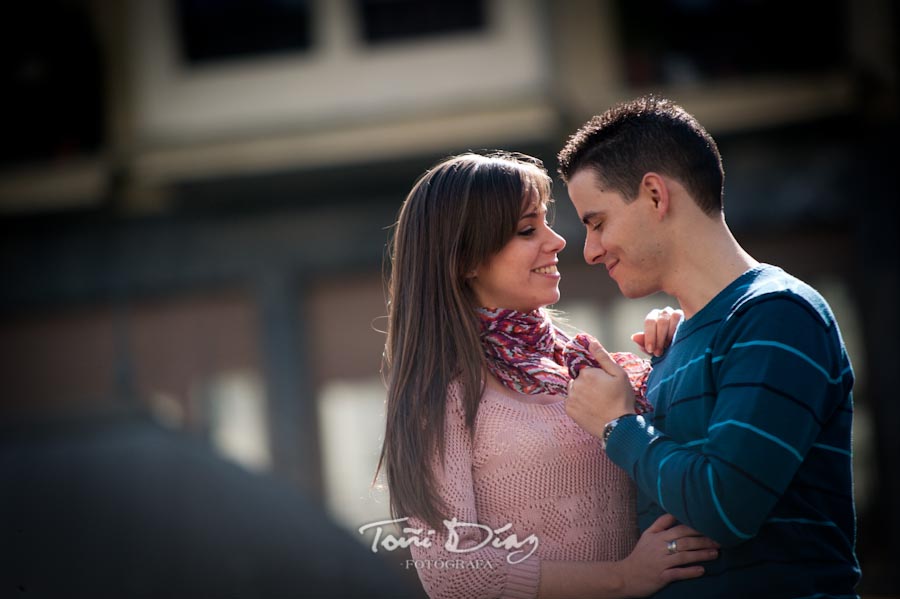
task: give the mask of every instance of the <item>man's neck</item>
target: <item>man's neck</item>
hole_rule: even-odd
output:
[[[725,288],[744,273],[759,264],[737,242],[723,220],[690,235],[679,249],[675,263],[668,279],[669,283],[664,291],[677,298],[687,320],[700,310]]]

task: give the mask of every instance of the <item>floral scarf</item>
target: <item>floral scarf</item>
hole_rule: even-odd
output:
[[[528,312],[505,309],[489,309],[479,308],[477,312],[480,320],[482,344],[490,371],[509,389],[524,394],[567,395],[569,381],[577,376],[583,367],[600,367],[588,349],[593,339],[590,335],[580,334],[571,338],[553,324],[547,312],[541,309]],[[650,369],[648,361],[628,352],[612,352],[611,356],[627,374],[636,394],[636,413],[652,412],[652,407],[646,399],[646,385]]]

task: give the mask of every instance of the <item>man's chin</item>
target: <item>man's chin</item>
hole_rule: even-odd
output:
[[[607,273],[611,280],[617,285],[622,296],[628,299],[638,299],[650,295],[658,290],[641,285],[629,284],[631,282],[619,280],[612,271]]]
[[[627,286],[617,282],[617,284],[621,294],[628,299],[637,299],[645,297],[655,292],[652,290]]]

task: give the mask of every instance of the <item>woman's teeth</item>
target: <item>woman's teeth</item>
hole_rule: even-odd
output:
[[[558,274],[558,270],[555,264],[550,266],[547,266],[535,269],[532,271],[539,274]]]

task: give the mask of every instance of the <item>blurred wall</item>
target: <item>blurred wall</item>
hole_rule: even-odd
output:
[[[554,172],[556,153],[576,126],[616,101],[651,91],[671,97],[697,116],[718,140],[726,166],[726,215],[738,239],[752,253],[821,287],[839,316],[858,376],[856,458],[863,592],[900,593],[889,540],[900,535],[897,426],[900,418],[888,376],[898,356],[896,202],[888,177],[896,169],[891,148],[897,129],[896,7],[886,0],[828,1],[813,5],[755,1],[487,0],[435,3],[412,0],[165,0],[59,0],[7,8],[2,23],[4,92],[0,107],[9,128],[0,160],[0,377],[5,384],[4,406],[111,401],[147,406],[164,422],[196,434],[249,467],[269,470],[317,493],[351,530],[386,513],[386,495],[370,485],[380,443],[383,389],[379,374],[385,314],[382,268],[386,242],[400,204],[417,176],[442,156],[469,149],[504,148],[535,154]],[[580,260],[581,227],[558,184],[555,223],[570,244],[563,256],[562,308],[581,326],[622,350],[648,307],[673,301],[662,296],[631,304],[620,298],[611,282]]]

